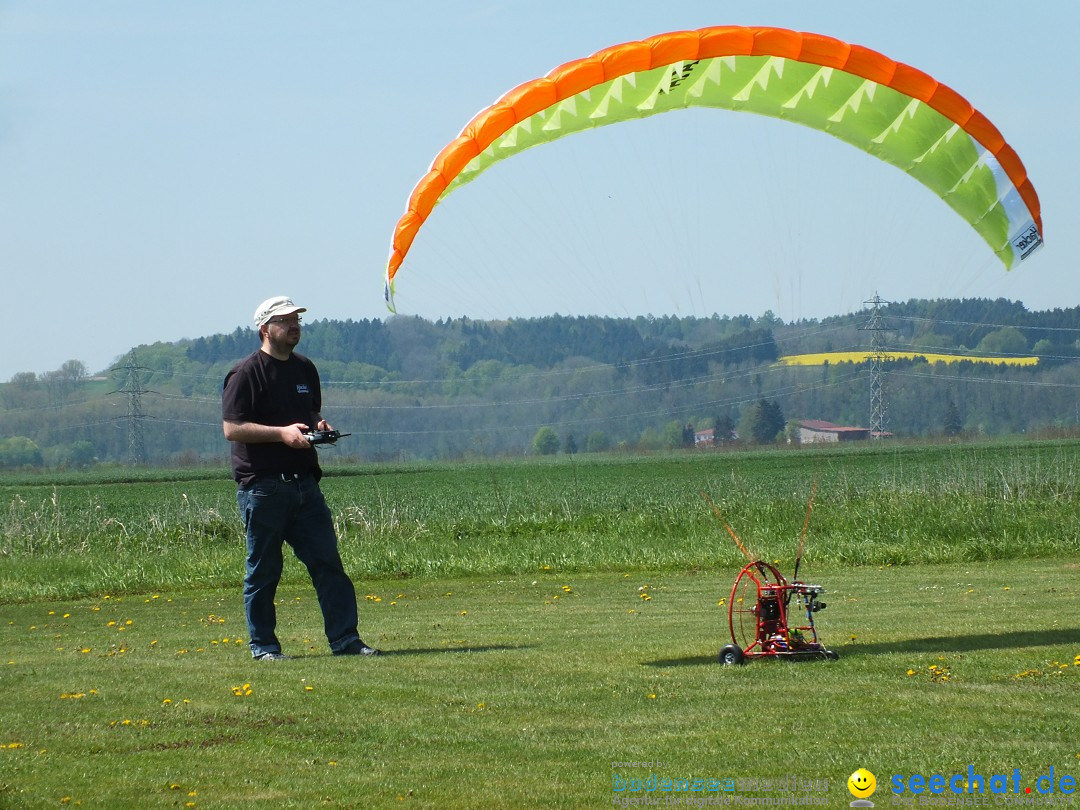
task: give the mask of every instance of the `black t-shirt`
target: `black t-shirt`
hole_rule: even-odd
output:
[[[273,426],[285,426],[300,422],[315,429],[315,416],[321,412],[321,388],[317,368],[307,357],[294,353],[285,361],[278,360],[258,349],[239,363],[228,373],[224,381],[222,403],[223,420],[231,422],[248,422]],[[321,477],[316,448],[294,449],[282,442],[256,443],[231,442],[231,458],[234,477],[242,488],[250,486],[258,476],[287,473],[310,474]]]

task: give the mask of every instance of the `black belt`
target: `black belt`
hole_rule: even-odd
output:
[[[288,483],[298,481],[306,475],[305,473],[281,473],[270,477],[278,478],[282,481]]]

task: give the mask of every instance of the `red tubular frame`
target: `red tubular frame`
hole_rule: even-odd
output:
[[[797,582],[789,583],[773,565],[759,560],[748,563],[740,572],[733,585],[729,601],[729,628],[733,642],[741,648],[748,658],[770,656],[810,654],[827,654],[825,648],[819,643],[813,618],[812,602],[822,590],[819,586]],[[800,604],[806,608],[807,624],[791,627],[788,623],[788,610],[792,596],[798,596]],[[755,601],[752,606],[745,606],[745,601],[739,602],[739,590],[744,576],[753,581],[756,587]],[[775,616],[767,614],[762,605],[774,601],[776,606]],[[753,619],[754,639],[747,643],[749,616]],[[739,616],[741,636],[736,630],[736,616]],[[744,591],[749,587],[743,584]]]

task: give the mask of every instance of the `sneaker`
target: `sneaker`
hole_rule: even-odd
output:
[[[352,655],[369,656],[377,656],[382,655],[381,651],[375,648],[370,647],[358,638],[340,650],[333,651],[333,655],[338,656]]]
[[[290,656],[286,655],[279,651],[270,651],[272,652],[267,652],[254,656],[254,660],[259,661],[281,661],[290,660]]]

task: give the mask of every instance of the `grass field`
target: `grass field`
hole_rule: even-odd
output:
[[[913,447],[891,444],[748,453],[703,453],[649,458],[609,456],[431,465],[329,466],[323,489],[336,515],[346,565],[360,577],[456,576],[522,573],[549,567],[558,571],[709,570],[734,566],[742,558],[701,496],[704,491],[751,547],[766,557],[792,553],[815,480],[818,485],[807,555],[809,561],[864,565],[930,563],[1059,556],[1080,553],[1080,442],[1061,442]],[[175,588],[234,586],[242,572],[243,546],[233,486],[224,470],[173,472],[116,470],[44,481],[34,477],[0,479],[0,602]]]
[[[877,775],[877,806],[890,802],[891,777],[967,774],[1020,776],[1020,790],[1045,788],[1052,769],[1056,798],[1080,772],[1080,556],[1075,444],[1031,444],[743,455],[403,468],[331,468],[324,485],[341,522],[342,546],[360,592],[362,633],[389,654],[377,660],[330,657],[313,592],[294,560],[279,595],[279,635],[294,661],[254,663],[247,652],[239,586],[242,558],[231,485],[215,478],[55,481],[13,478],[0,485],[7,516],[0,545],[0,807],[600,807],[627,800],[806,799],[827,806],[848,805],[847,776],[861,766]],[[698,493],[705,490],[748,544],[788,573],[814,480],[819,485],[802,573],[829,589],[818,621],[823,640],[841,654],[838,662],[754,662],[742,667],[719,667],[715,653],[727,640],[725,599],[743,559]],[[715,784],[712,792],[637,792],[653,776]]]

